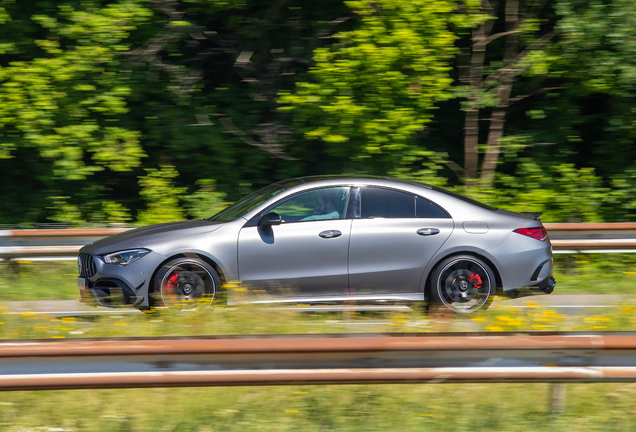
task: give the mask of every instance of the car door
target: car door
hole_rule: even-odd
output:
[[[259,294],[264,297],[299,297],[335,295],[340,296],[348,294],[348,271],[347,266],[348,246],[351,227],[351,219],[346,219],[349,187],[332,187],[306,191],[284,199],[267,209],[262,213],[277,212],[283,221],[280,225],[268,226],[260,224],[246,224],[239,233],[238,250],[238,263],[241,285],[254,294]]]
[[[435,204],[421,197],[393,189],[376,187],[363,187],[360,191],[360,218],[352,221],[349,257],[350,295],[418,293],[424,268],[450,235],[453,229],[453,221],[445,211]]]

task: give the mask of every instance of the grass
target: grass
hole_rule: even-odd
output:
[[[557,285],[553,294],[617,294],[636,295],[636,254],[578,254],[574,255],[555,255],[555,277]]]
[[[552,384],[438,384],[424,385],[404,384],[399,385],[284,386],[276,387],[171,388],[114,390],[80,390],[0,393],[0,431],[178,431],[182,432],[231,431],[481,431],[623,431],[636,429],[636,387],[632,384],[566,384],[566,409],[563,415],[553,415],[551,403]]]
[[[353,385],[315,386],[184,388],[0,392],[0,431],[262,431],[547,431],[620,431],[636,429],[636,384],[565,384],[567,397],[564,415],[553,415],[551,406],[552,384],[534,384]],[[561,315],[552,310],[542,308],[530,301],[522,308],[508,308],[505,302],[497,302],[488,310],[466,317],[443,313],[426,314],[417,309],[405,312],[363,313],[301,313],[290,310],[273,310],[259,306],[221,307],[197,316],[181,317],[164,310],[151,315],[118,314],[96,317],[65,317],[0,310],[0,339],[23,338],[30,339],[182,335],[349,333],[356,332],[410,332],[568,330],[636,330],[636,305],[627,304],[594,316]],[[27,300],[77,299],[74,262],[24,263],[17,264],[0,263],[0,301]],[[572,294],[589,293],[591,289],[604,294],[635,293],[630,258],[603,257],[601,265],[596,257],[585,256],[572,263],[557,257],[559,289]],[[607,284],[589,287],[590,273]],[[611,272],[612,276],[601,277],[602,272]]]
[[[262,305],[244,305],[236,308],[218,306],[199,315],[179,316],[168,310],[161,310],[151,314],[133,314],[115,313],[97,316],[59,317],[54,315],[29,312],[18,313],[0,305],[0,339],[27,339],[109,337],[197,336],[214,335],[261,334],[381,333],[414,332],[495,332],[558,331],[636,331],[636,301],[631,300],[620,306],[603,309],[595,315],[595,310],[565,315],[529,300],[521,307],[511,307],[506,301],[497,301],[487,310],[468,315],[454,315],[442,308],[428,313],[419,308],[390,312],[299,312],[289,308],[273,308]]]
[[[76,261],[10,261],[8,262],[0,262],[0,301],[62,300],[75,300],[79,298],[76,286],[78,274]]]

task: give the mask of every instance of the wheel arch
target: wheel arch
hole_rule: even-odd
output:
[[[148,290],[149,295],[155,291],[155,280],[158,273],[166,263],[178,258],[192,258],[199,259],[210,265],[215,271],[219,277],[220,285],[218,289],[221,294],[227,281],[225,273],[222,270],[220,265],[214,260],[206,255],[194,252],[181,252],[169,256],[156,267],[150,279]]]
[[[449,258],[462,255],[471,255],[483,261],[488,265],[495,276],[496,289],[495,294],[500,294],[503,290],[503,283],[498,268],[488,256],[474,251],[455,251],[440,257],[435,261],[434,265],[430,266],[426,279],[424,287],[424,294],[425,300],[429,301],[430,295],[432,276],[435,270],[440,263]]]

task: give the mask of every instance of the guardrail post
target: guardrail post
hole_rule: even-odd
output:
[[[551,410],[553,415],[560,415],[565,412],[566,396],[566,389],[565,384],[561,383],[552,383],[551,386],[552,393],[551,402]]]

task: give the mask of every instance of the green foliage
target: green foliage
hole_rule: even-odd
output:
[[[71,198],[67,196],[55,196],[49,198],[52,203],[53,214],[50,219],[57,222],[73,224],[76,227],[85,223],[81,212],[78,206],[69,203],[68,200]]]
[[[186,188],[179,188],[174,186],[174,181],[178,174],[173,166],[163,166],[159,169],[146,169],[147,174],[139,178],[139,183],[141,188],[140,195],[147,205],[145,209],[140,212],[137,217],[137,223],[140,225],[147,225],[177,221],[184,219],[184,213],[179,201]]]
[[[55,3],[0,1],[0,173],[0,199],[11,204],[0,208],[0,223],[32,223],[54,221],[73,223],[152,221],[207,217],[249,191],[280,179],[301,175],[340,173],[372,173],[412,179],[453,188],[463,177],[464,108],[479,106],[482,126],[499,102],[496,71],[505,69],[506,36],[488,42],[483,74],[490,77],[480,91],[458,83],[464,61],[459,50],[472,45],[472,30],[488,19],[479,0],[383,0],[379,2],[328,0],[314,4],[296,0],[273,2],[262,0],[187,0],[171,2],[68,0]],[[636,27],[632,2],[625,0],[520,1],[518,33],[520,51],[532,45],[542,33],[554,29],[557,37],[520,55],[514,66],[515,77],[494,188],[470,191],[479,198],[509,209],[544,211],[546,221],[634,220],[635,215],[636,111],[631,100],[636,92]],[[494,10],[492,36],[506,31],[504,1]],[[155,199],[166,203],[151,208]]]
[[[578,65],[577,70],[584,81],[593,91],[612,92],[634,91],[636,83],[636,41],[633,36],[636,32],[636,13],[631,0],[613,0],[609,1],[591,0],[558,0],[556,4],[556,10],[562,18],[559,22],[559,29],[563,36],[561,43],[563,51],[563,61],[574,60]]]
[[[456,52],[454,27],[469,28],[484,19],[475,14],[474,3],[461,3],[449,0],[431,1],[384,0],[379,2],[351,1],[346,3],[359,18],[357,29],[336,34],[338,41],[332,48],[319,48],[314,51],[314,66],[310,69],[311,82],[298,82],[294,92],[283,92],[279,100],[282,105],[281,110],[293,113],[294,126],[310,140],[317,140],[328,156],[358,160],[359,166],[379,170],[392,169],[415,136],[431,119],[435,104],[450,97],[449,88],[452,82],[449,62]],[[460,5],[468,9],[468,13],[456,13]]]
[[[401,159],[394,170],[389,173],[392,176],[404,179],[417,181],[442,187],[446,185],[446,179],[439,174],[445,164],[447,155],[427,150],[415,148],[410,148],[403,153]]]
[[[225,193],[216,190],[216,181],[212,179],[202,179],[197,181],[198,189],[192,194],[183,197],[188,214],[198,219],[207,218],[217,213],[230,204],[224,200],[227,198]]]
[[[482,185],[461,191],[474,198],[500,208],[520,212],[543,212],[542,222],[602,222],[603,207],[607,200],[609,189],[602,186],[602,179],[594,174],[594,170],[590,168],[582,168],[578,169],[572,164],[561,164],[543,168],[530,159],[520,159],[515,175],[498,174],[494,187],[487,188]]]
[[[122,224],[130,222],[132,219],[129,210],[124,207],[119,203],[112,201],[102,201],[102,214],[97,214],[96,220],[115,224],[119,223]]]
[[[559,98],[545,103],[543,109],[553,110],[554,125],[549,126],[555,130],[557,125],[563,131],[557,135],[562,158],[579,166],[593,166],[598,174],[603,177],[604,185],[613,187],[612,178],[625,177],[626,171],[632,171],[636,160],[635,154],[636,122],[632,100],[636,92],[636,16],[632,2],[623,0],[558,0],[553,3],[559,19],[556,29],[560,36],[551,55],[559,56],[554,70],[561,76],[561,86],[565,89]],[[617,214],[610,217],[625,217]]]
[[[126,102],[130,89],[121,83],[117,73],[119,65],[116,54],[129,48],[123,43],[130,31],[150,16],[150,12],[137,1],[122,1],[105,5],[95,2],[83,2],[83,10],[78,10],[67,4],[59,4],[57,16],[33,15],[32,20],[41,26],[46,37],[33,41],[40,49],[40,55],[9,62],[0,72],[0,155],[10,158],[17,147],[26,146],[34,149],[42,159],[52,162],[53,178],[68,180],[82,180],[96,172],[108,168],[114,171],[125,171],[138,166],[144,153],[138,142],[138,133],[114,125],[118,117],[127,113]]]

